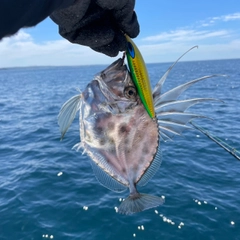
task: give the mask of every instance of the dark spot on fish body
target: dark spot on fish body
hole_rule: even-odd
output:
[[[148,121],[144,121],[143,128],[145,129],[149,126],[149,122]]]
[[[145,162],[145,156],[144,155],[140,157],[139,162],[141,164]]]
[[[122,172],[125,173],[126,173],[126,168],[122,168]]]
[[[96,133],[98,134],[102,134],[103,132],[103,128],[99,126],[98,125],[95,129]]]
[[[115,126],[114,122],[109,122],[107,125],[108,130],[113,131],[115,127]]]
[[[124,144],[127,145],[129,145],[129,138],[125,138],[124,140]]]
[[[142,149],[142,153],[144,154],[148,154],[149,152],[149,150],[147,146],[145,144]]]
[[[126,150],[125,150],[128,155],[131,153],[132,149],[130,148],[126,148]]]
[[[102,137],[99,141],[100,146],[101,145],[104,145],[106,142],[107,141],[103,138]]]
[[[115,143],[115,140],[111,137],[109,137],[108,142],[112,145],[116,144]]]
[[[136,120],[133,116],[130,120],[129,124],[131,125],[129,126],[135,126],[136,124]]]
[[[133,169],[136,173],[139,167],[138,163],[136,163],[133,165]]]
[[[110,149],[109,147],[109,153],[113,154],[114,156],[116,152],[116,151],[115,147],[111,147]]]
[[[138,132],[137,135],[137,140],[140,141],[143,139],[143,135],[142,132]]]
[[[129,133],[131,129],[130,128],[129,126],[128,126],[124,123],[120,125],[118,129],[118,134],[121,135]]]

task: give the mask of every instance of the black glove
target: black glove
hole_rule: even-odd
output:
[[[139,26],[136,15],[134,11],[135,0],[76,0],[72,6],[55,12],[51,15],[52,20],[59,25],[59,33],[70,42],[88,46],[94,50],[105,54],[112,57],[117,55],[119,51],[123,51],[126,50],[126,40],[124,36],[124,32],[132,38],[136,37],[139,33]]]

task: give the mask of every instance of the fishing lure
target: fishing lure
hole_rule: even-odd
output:
[[[151,118],[155,117],[153,98],[148,72],[144,61],[142,56],[139,50],[133,41],[126,35],[125,34],[127,41],[127,48],[126,52],[127,60],[131,75],[134,83],[138,91],[141,100],[146,110]]]

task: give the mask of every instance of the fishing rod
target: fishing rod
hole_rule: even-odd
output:
[[[190,124],[205,135],[221,147],[233,156],[238,160],[240,161],[240,152],[238,151],[234,148],[228,145],[228,144],[217,137],[209,133],[209,132],[202,128],[198,126],[191,121]]]

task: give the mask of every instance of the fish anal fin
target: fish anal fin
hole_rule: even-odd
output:
[[[95,162],[91,161],[92,168],[95,175],[100,184],[109,189],[115,192],[121,192],[127,189],[127,187],[116,180],[103,170],[98,166]]]
[[[154,159],[151,164],[146,170],[142,177],[140,179],[137,184],[137,186],[143,186],[147,184],[150,179],[154,176],[160,167],[161,166],[162,158],[161,149],[159,149],[161,148],[157,149],[157,152],[154,158]]]

